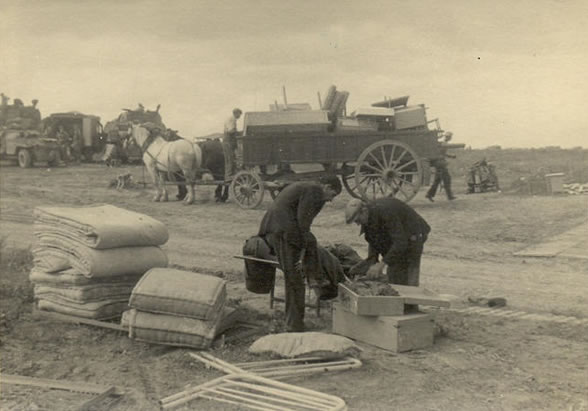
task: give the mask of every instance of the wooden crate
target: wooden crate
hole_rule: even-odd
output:
[[[340,304],[347,310],[356,315],[373,316],[398,316],[404,314],[405,297],[401,296],[365,296],[359,295],[343,284],[339,283],[338,295]]]
[[[417,349],[424,349],[432,346],[434,337],[434,321],[432,315],[420,313],[397,316],[360,316],[344,309],[340,303],[333,303],[332,331],[337,334],[395,352],[404,352]]]

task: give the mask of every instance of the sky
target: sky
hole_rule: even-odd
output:
[[[12,98],[20,98],[28,104],[36,98],[43,117],[55,112],[76,111],[100,116],[103,124],[117,117],[124,108],[136,108],[139,102],[150,110],[161,104],[160,114],[168,127],[189,138],[220,132],[234,106],[246,111],[266,111],[273,102],[283,103],[283,86],[289,103],[309,103],[317,110],[319,92],[323,98],[330,84],[349,92],[348,113],[388,97],[410,96],[409,104],[426,104],[428,119],[438,118],[443,129],[453,131],[453,140],[477,148],[498,145],[503,147],[588,146],[588,0],[472,0],[366,1],[199,0],[135,1],[99,0],[0,0],[0,90]]]

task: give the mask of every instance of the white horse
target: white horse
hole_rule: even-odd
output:
[[[193,204],[195,197],[195,192],[194,188],[196,177],[196,170],[200,169],[202,162],[202,152],[199,146],[185,139],[181,139],[169,142],[164,139],[161,135],[154,135],[147,129],[139,125],[133,125],[132,130],[132,136],[143,152],[143,161],[152,179],[156,189],[156,194],[152,201],[168,201],[168,193],[165,187],[163,179],[164,172],[170,175],[179,171],[183,172],[188,193],[184,201],[185,204]]]

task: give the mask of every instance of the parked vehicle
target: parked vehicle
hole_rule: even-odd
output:
[[[126,109],[115,119],[106,123],[104,129],[106,136],[107,143],[106,152],[102,160],[109,164],[112,162],[120,162],[125,163],[140,162],[142,158],[142,151],[132,138],[132,124],[144,125],[148,123],[156,125],[163,130],[167,130],[159,113],[159,104],[155,111],[147,110],[140,104],[136,110]]]
[[[443,133],[437,120],[428,121],[424,105],[407,106],[408,96],[376,103],[366,109],[359,109],[347,117],[345,104],[349,93],[336,91],[332,86],[320,110],[288,110],[287,106],[266,112],[245,112],[243,135],[237,137],[239,154],[237,158],[239,172],[232,178],[230,193],[242,208],[255,208],[261,203],[266,189],[274,197],[281,188],[293,181],[318,178],[321,174],[330,173],[339,175],[344,186],[351,196],[368,200],[386,196],[393,196],[407,202],[415,196],[421,185],[428,184],[430,173],[429,160],[440,157],[438,139]],[[323,166],[323,171],[296,173],[292,171],[292,164],[314,164]],[[428,128],[431,123],[437,124],[433,129]]]
[[[59,164],[60,160],[59,148],[55,140],[43,137],[41,133],[41,113],[36,107],[38,101],[34,99],[31,106],[25,106],[20,99],[15,99],[13,104],[8,104],[9,99],[2,94],[2,104],[0,108],[0,159],[15,161],[22,168],[32,167],[36,162],[44,162],[51,166]]]
[[[80,130],[82,138],[81,145],[81,160],[88,162],[95,161],[100,161],[105,149],[106,142],[104,130],[99,117],[94,115],[89,115],[73,111],[74,112],[54,113],[42,120],[42,128],[44,136],[52,139],[56,139],[56,134],[61,126],[69,136],[73,136],[76,128]]]

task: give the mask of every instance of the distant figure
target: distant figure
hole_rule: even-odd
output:
[[[425,197],[433,203],[439,185],[443,182],[443,186],[445,190],[448,200],[453,200],[457,197],[453,195],[451,187],[451,179],[446,158],[456,158],[456,156],[447,153],[448,148],[444,145],[452,139],[452,133],[447,131],[444,135],[444,142],[439,143],[440,157],[435,159],[431,159],[431,164],[435,169],[435,178],[433,183],[427,193]]]
[[[80,163],[82,157],[83,137],[80,128],[78,124],[74,125],[72,141],[71,142],[71,149],[72,157],[75,162]]]
[[[143,103],[138,103],[138,107],[136,111],[141,112],[139,113],[144,113],[145,111],[145,109],[143,105],[141,104]]]
[[[68,161],[71,157],[71,153],[70,142],[71,138],[69,134],[62,125],[59,125],[56,135],[57,142],[60,148],[61,156],[64,161]]]
[[[223,148],[225,155],[225,179],[229,180],[231,176],[235,173],[235,165],[237,145],[236,136],[238,135],[237,126],[237,120],[242,116],[242,110],[238,108],[234,108],[231,116],[226,120],[224,124],[223,144]]]

